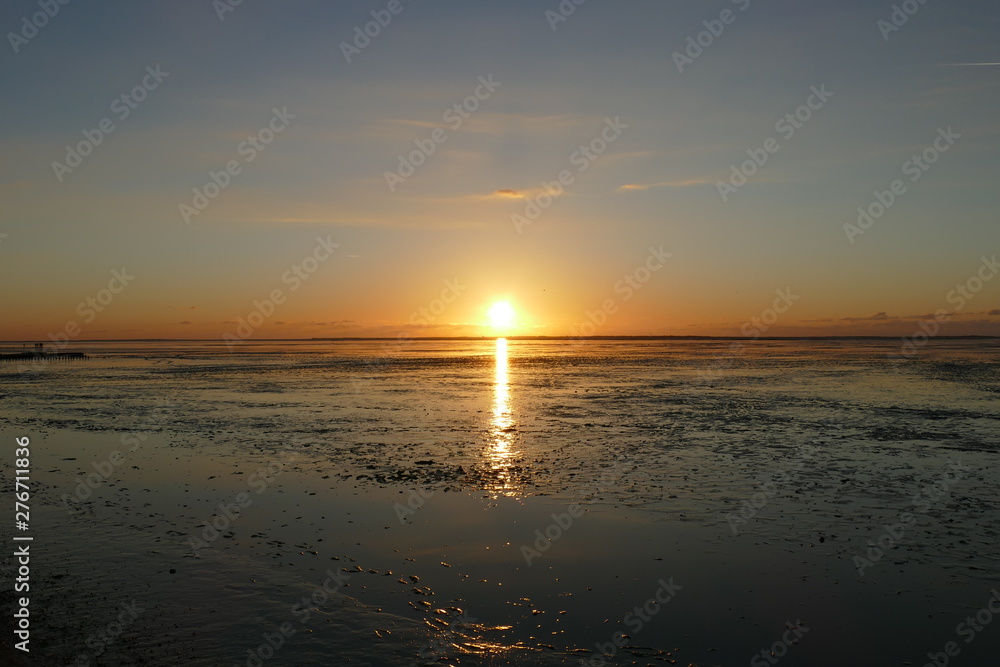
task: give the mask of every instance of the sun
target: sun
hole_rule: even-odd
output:
[[[497,301],[489,308],[488,313],[490,324],[494,329],[504,329],[513,326],[515,319],[515,311],[508,301]]]

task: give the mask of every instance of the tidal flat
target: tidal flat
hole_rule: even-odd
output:
[[[954,641],[954,664],[992,664],[1000,635],[990,605],[1000,584],[997,453],[1000,449],[1000,367],[996,340],[936,340],[904,363],[894,363],[898,340],[760,340],[733,350],[730,341],[486,341],[249,342],[234,352],[217,343],[94,343],[80,347],[90,358],[69,364],[0,365],[7,467],[12,469],[15,438],[30,437],[32,478],[31,653],[27,660],[8,637],[0,639],[5,664],[23,665],[746,665],[923,665]],[[4,583],[3,613],[14,608],[12,586]]]

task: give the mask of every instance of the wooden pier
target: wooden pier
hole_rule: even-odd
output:
[[[0,352],[0,361],[26,361],[30,362],[39,361],[45,361],[68,360],[85,359],[89,357],[81,352],[46,352],[42,344],[36,343],[31,350],[26,349],[19,352]]]

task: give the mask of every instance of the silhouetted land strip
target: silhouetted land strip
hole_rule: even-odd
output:
[[[367,337],[324,337],[302,338],[250,338],[243,343],[318,342],[401,340],[421,341],[485,341],[503,338],[514,341],[558,341],[562,340],[629,341],[796,341],[840,341],[863,340],[882,341],[903,339],[901,335],[883,336],[762,336],[755,338],[751,336],[648,335],[630,336],[621,335],[591,336],[520,336],[516,335],[500,336],[410,336],[402,334],[395,336]],[[217,338],[207,339],[156,338],[152,339],[96,339],[75,341],[79,343],[155,343],[216,342],[223,346],[223,341]],[[935,336],[932,340],[1000,340],[1000,336],[984,335],[969,335],[947,336]],[[72,355],[76,358],[87,357],[82,353],[53,353],[46,356]],[[23,358],[17,355],[5,354],[1,358]],[[14,345],[23,341],[0,341]]]
[[[63,360],[86,359],[87,355],[81,352],[71,352],[51,353],[31,351],[25,351],[17,353],[8,353],[0,354],[0,361],[15,361],[38,360]]]
[[[452,337],[409,337],[409,340],[420,341],[464,341],[493,340],[504,337],[508,340],[536,341],[584,340],[607,341],[637,341],[646,340],[661,341],[711,340],[726,341],[734,340],[741,341],[778,341],[813,340],[817,341],[828,340],[897,340],[904,337],[899,336],[761,336],[756,338],[749,336],[627,336],[612,335],[604,336],[570,336],[506,336]],[[335,341],[396,340],[405,336],[396,337],[350,337],[328,338],[294,339],[287,340]],[[936,336],[933,340],[1000,340],[1000,336],[972,335],[963,336]],[[268,340],[278,343],[279,339],[257,339],[259,343]]]

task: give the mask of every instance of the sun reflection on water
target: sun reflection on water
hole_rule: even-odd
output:
[[[508,355],[507,340],[499,337],[496,341],[495,358],[495,374],[492,416],[490,423],[487,448],[485,453],[492,480],[487,489],[496,495],[513,496],[517,494],[518,489],[513,480],[513,469],[520,453],[516,450],[516,423],[512,409],[508,373]]]

